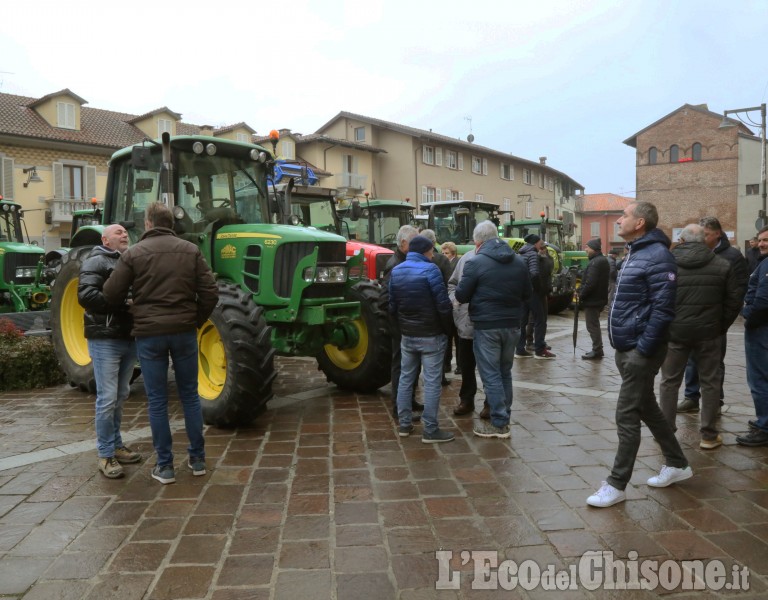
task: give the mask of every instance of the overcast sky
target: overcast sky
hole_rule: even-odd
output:
[[[549,165],[566,173],[586,187],[586,192],[635,195],[635,151],[621,142],[685,103],[706,104],[714,111],[755,106],[767,101],[768,1],[699,1],[649,0],[639,1],[461,0],[293,0],[289,2],[222,0],[218,2],[39,0],[33,3],[3,3],[0,19],[0,92],[37,97],[68,87],[92,107],[138,114],[166,105],[188,122],[220,126],[244,121],[263,135],[275,127],[309,134],[343,110],[465,139],[471,128],[475,143],[531,160],[547,156]]]

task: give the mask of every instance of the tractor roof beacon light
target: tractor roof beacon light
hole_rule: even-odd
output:
[[[27,181],[23,183],[23,187],[28,187],[30,183],[38,183],[43,181],[38,174],[36,170],[36,166],[32,166],[34,167],[26,168],[22,170],[23,174],[28,175]]]
[[[269,138],[273,148],[273,153],[276,157],[277,155],[276,147],[279,139],[279,131],[272,129],[269,134]]]

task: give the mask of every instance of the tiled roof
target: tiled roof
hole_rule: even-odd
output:
[[[625,197],[610,193],[603,193],[599,194],[584,194],[582,197],[582,213],[593,212],[622,212],[627,205],[636,200],[633,198]]]
[[[171,110],[168,107],[164,106],[138,116],[133,117],[130,122],[133,123],[139,122],[150,117],[154,116],[158,114],[167,113],[174,117],[176,120],[180,120],[182,115]]]
[[[337,120],[341,118],[348,118],[374,125],[383,129],[388,129],[428,141],[461,147],[469,151],[481,152],[516,161],[557,175],[574,183],[576,188],[584,190],[584,187],[571,177],[547,165],[543,165],[539,162],[522,158],[500,151],[429,131],[411,127],[344,111],[343,110],[316,131],[321,132]]]
[[[27,105],[31,108],[43,103],[49,99],[63,95],[67,95],[76,100],[82,105],[89,103],[84,99],[71,91],[67,87],[65,89],[52,93],[46,95],[38,99],[34,99]]]
[[[229,132],[239,128],[243,128],[253,135],[257,132],[243,121],[238,123],[234,124],[215,129],[215,134],[221,134]]]
[[[340,139],[317,133],[304,135],[296,133],[288,133],[289,136],[294,139],[296,144],[301,144],[320,141],[339,146],[357,149],[374,153],[385,153],[388,152],[384,149],[372,146],[364,143]],[[270,143],[269,136],[260,136],[255,138],[255,143],[263,145]]]

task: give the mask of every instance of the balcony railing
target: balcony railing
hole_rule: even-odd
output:
[[[72,216],[75,211],[81,210],[92,209],[93,205],[89,200],[73,199],[50,198],[46,200],[48,201],[51,211],[51,219],[53,223],[72,223]],[[97,204],[98,208],[103,208],[103,202]]]
[[[367,178],[366,176],[353,173],[342,173],[336,175],[337,187],[342,188],[347,188],[360,190],[365,189]]]

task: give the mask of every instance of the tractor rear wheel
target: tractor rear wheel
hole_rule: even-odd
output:
[[[85,392],[94,393],[96,389],[92,363],[84,333],[84,311],[78,301],[77,291],[81,264],[91,251],[93,247],[86,246],[73,249],[62,257],[61,266],[52,289],[51,308],[51,332],[54,351],[62,369],[71,385]]]
[[[325,345],[322,351],[317,357],[319,369],[323,371],[329,381],[335,383],[339,388],[356,392],[372,392],[387,384],[391,378],[391,345],[387,315],[379,305],[379,285],[369,281],[361,281],[350,288],[347,299],[359,301],[361,305],[361,317],[353,323],[358,331],[359,341],[353,348],[341,349],[332,345]]]
[[[249,424],[272,397],[272,383],[276,375],[274,364],[274,350],[271,344],[271,329],[264,320],[263,308],[255,304],[250,294],[245,293],[236,285],[225,282],[218,282],[219,302],[208,320],[198,331],[198,348],[199,352],[198,387],[202,404],[204,421],[208,424],[220,427],[235,427]]]

